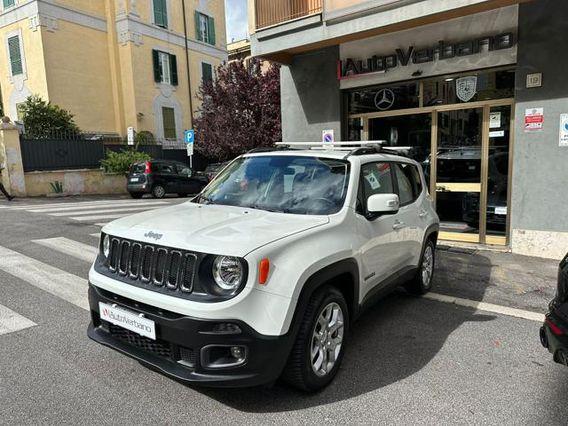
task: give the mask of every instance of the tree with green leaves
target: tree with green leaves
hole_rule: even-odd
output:
[[[18,107],[22,117],[26,136],[34,138],[72,137],[79,134],[80,130],[73,120],[73,115],[69,111],[65,110],[58,106],[44,100],[38,95],[33,95],[28,97],[26,101]]]

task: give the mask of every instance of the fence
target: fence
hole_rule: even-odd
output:
[[[85,139],[30,139],[22,138],[20,142],[24,172],[81,169],[100,169],[100,161],[105,158],[106,149],[117,152],[134,148],[125,144],[112,143],[108,138],[103,138],[91,140]],[[137,150],[148,154],[154,159],[175,160],[189,165],[189,158],[183,145],[177,144],[172,144],[165,146],[154,144],[138,145]],[[207,158],[196,152],[193,158],[193,170],[203,170],[209,162]]]

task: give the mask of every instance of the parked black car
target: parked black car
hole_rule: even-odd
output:
[[[568,366],[568,254],[561,262],[559,267],[557,292],[555,297],[549,305],[549,311],[546,315],[545,322],[540,331],[540,338],[542,345],[552,353],[555,362]]]
[[[164,160],[153,160],[151,161],[134,163],[131,167],[128,175],[127,186],[127,190],[133,198],[140,198],[145,194],[151,194],[155,198],[162,198],[167,194],[174,193],[184,197],[190,194],[198,194],[208,182],[207,176],[201,174],[195,173],[186,165],[180,162]]]

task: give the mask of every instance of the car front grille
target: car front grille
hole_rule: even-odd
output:
[[[110,251],[108,259],[108,270],[124,279],[128,279],[137,282],[159,289],[166,289],[176,293],[188,294],[192,292],[197,261],[197,257],[194,253],[115,237],[110,237]]]

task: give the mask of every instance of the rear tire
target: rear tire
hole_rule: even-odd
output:
[[[297,337],[282,375],[282,379],[289,384],[299,389],[310,392],[315,392],[327,386],[335,377],[344,356],[346,339],[348,335],[349,319],[348,308],[344,296],[336,287],[324,286],[316,291],[312,296],[306,309]]]
[[[138,199],[142,198],[144,194],[142,193],[135,193],[131,192],[130,195],[133,199]]]
[[[165,189],[163,186],[159,185],[155,185],[152,189],[152,196],[157,199],[160,199],[165,197],[166,193]]]
[[[431,290],[435,267],[435,243],[430,239],[428,239],[424,248],[421,258],[417,273],[414,278],[405,285],[406,290],[410,293],[416,295],[421,295],[425,294]]]

